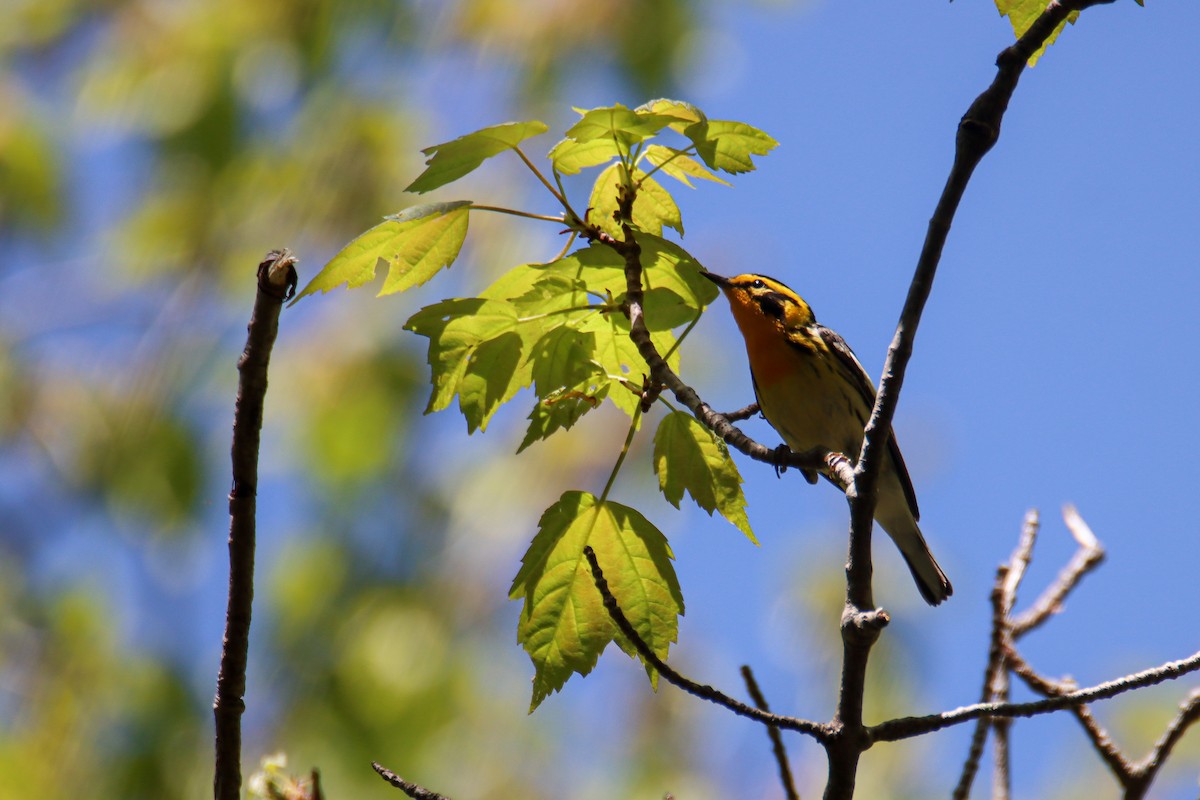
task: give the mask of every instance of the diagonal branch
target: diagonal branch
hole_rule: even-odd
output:
[[[991,85],[975,99],[959,123],[952,168],[929,223],[926,236],[892,342],[889,347],[872,413],[865,427],[863,442],[847,495],[850,512],[846,607],[842,617],[843,666],[836,721],[847,726],[847,737],[837,739],[837,747],[831,750],[826,798],[852,798],[859,755],[867,745],[862,720],[862,692],[871,647],[878,636],[878,628],[872,626],[875,636],[862,636],[865,620],[879,618],[872,597],[871,538],[878,480],[908,362],[911,358],[915,336],[953,220],[974,169],[999,138],[1001,122],[1030,55],[1037,50],[1070,12],[1113,0],[1053,0],[1029,30],[997,57],[997,74]]]
[[[772,745],[772,750],[779,768],[781,781],[787,800],[799,800],[799,795],[796,789],[785,749],[778,726],[771,725],[766,728]],[[770,712],[768,704],[757,682],[749,665],[742,665],[741,672],[749,693],[757,708],[765,712]]]
[[[1098,567],[1105,557],[1105,551],[1094,534],[1073,505],[1068,505],[1063,508],[1064,521],[1079,547],[1069,563],[1062,570],[1054,583],[1049,586],[1030,608],[1017,617],[1011,624],[1014,638],[1019,638],[1040,625],[1059,611],[1066,597],[1087,573]]]
[[[450,798],[406,780],[377,762],[372,762],[371,766],[381,777],[391,785],[402,790],[408,796],[414,800],[450,800]]]
[[[1174,747],[1190,727],[1200,721],[1200,689],[1195,689],[1180,708],[1179,712],[1149,753],[1143,760],[1134,765],[1134,772],[1141,784],[1143,793],[1152,781]],[[1131,788],[1126,784],[1127,791]]]
[[[823,743],[828,741],[830,733],[827,726],[811,721],[774,714],[745,704],[707,685],[700,684],[685,677],[666,664],[642,639],[624,614],[608,586],[594,551],[589,545],[583,551],[591,570],[595,584],[601,595],[610,617],[624,636],[632,643],[641,657],[670,683],[691,694],[724,707],[736,714],[770,726],[791,730],[806,734]]]

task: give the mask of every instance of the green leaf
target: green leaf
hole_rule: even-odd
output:
[[[683,307],[681,319],[688,322],[719,295],[719,291],[713,283],[701,275],[702,266],[681,247],[660,237],[647,233],[637,233],[636,238],[641,248],[641,260],[643,267],[643,284],[647,290],[646,314],[648,327],[660,327],[650,318],[657,308],[650,302],[650,293],[662,289],[671,291]]]
[[[746,512],[746,500],[741,487],[742,479],[723,442],[691,415],[677,410],[663,418],[655,435],[653,460],[661,491],[677,509],[685,491],[710,515],[717,510],[753,542],[758,543],[751,529]]]
[[[660,167],[662,172],[680,181],[692,189],[691,178],[706,180],[732,186],[730,182],[726,181],[708,170],[699,162],[687,155],[682,155],[683,151],[656,144],[651,144],[645,150],[645,157],[653,164]]]
[[[682,236],[684,231],[680,210],[670,194],[665,188],[651,177],[647,177],[643,170],[637,169],[635,173],[635,180],[639,187],[632,210],[634,224],[638,229],[660,236],[663,226],[672,227]]]
[[[670,194],[657,182],[650,178],[640,169],[635,169],[632,184],[640,184],[632,208],[632,223],[635,228],[660,236],[664,225],[671,227],[683,235],[683,226],[680,211]],[[607,233],[617,238],[624,236],[616,217],[619,194],[625,182],[625,165],[616,163],[603,170],[595,181],[589,203],[590,212],[589,220]]]
[[[525,293],[508,298],[523,317],[531,317],[537,315],[555,315],[573,308],[585,312],[592,301],[584,281],[563,272],[551,266],[544,265],[537,271],[541,274]],[[546,319],[553,325],[554,320]]]
[[[641,384],[650,370],[637,347],[629,337],[630,326],[627,317],[614,313],[589,317],[580,321],[579,330],[594,332],[596,336],[595,358],[613,384],[610,398],[618,407],[633,419],[639,407]],[[669,331],[651,331],[650,338],[660,355],[665,355],[674,346],[675,338]],[[673,369],[678,370],[679,354],[676,350],[666,361]]]
[[[525,437],[517,450],[518,454],[535,442],[546,439],[560,429],[570,429],[584,414],[598,407],[608,393],[610,385],[606,383],[594,388],[552,391],[548,396],[536,403],[528,418],[530,422]]]
[[[620,636],[605,608],[582,549],[592,546],[612,593],[630,623],[655,654],[665,659],[671,643],[677,640],[678,616],[685,613],[681,591],[671,561],[674,557],[664,536],[636,510],[583,492],[568,491],[545,512],[510,590],[510,599],[524,599],[518,630],[518,641],[524,646],[535,666],[531,711],[552,693],[560,690],[572,673],[588,675],[607,644]]]
[[[777,141],[762,131],[744,123],[733,121],[711,120],[691,125],[683,132],[694,144],[700,157],[711,168],[736,174],[751,171],[756,168],[752,160],[753,155],[765,155],[778,145]]]
[[[523,357],[529,332],[521,327],[515,308],[508,301],[469,298],[449,300],[424,308],[408,320],[404,327],[430,339],[428,362],[431,366],[433,390],[425,414],[446,408],[456,394],[459,398],[459,406],[468,424],[468,431],[485,430],[489,420],[499,406],[532,382],[532,369]]]
[[[1008,17],[1016,37],[1020,38],[1046,9],[1047,4],[1041,0],[996,0],[996,6],[1001,15]],[[1034,66],[1046,49],[1055,42],[1067,23],[1075,24],[1079,15],[1079,11],[1073,11],[1055,29],[1047,38],[1041,48],[1034,52],[1027,62],[1030,67]]]
[[[605,139],[615,142],[625,153],[633,145],[656,134],[675,120],[673,116],[648,112],[642,113],[631,110],[623,105],[618,104],[608,107],[602,107],[589,110],[574,109],[583,116],[565,134],[568,138],[582,143],[598,139]]]
[[[426,169],[404,191],[422,193],[433,190],[460,178],[477,168],[486,159],[518,146],[524,140],[545,132],[548,128],[545,123],[534,120],[523,122],[511,122],[485,128],[444,143],[425,148],[422,153],[429,157],[426,162]]]
[[[579,330],[563,325],[547,331],[530,349],[529,358],[536,393],[539,398],[546,398],[554,392],[585,385],[601,374],[600,368],[593,358],[596,345],[594,333]]]
[[[439,270],[450,265],[458,256],[467,232],[470,200],[416,206],[390,217],[350,242],[306,285],[293,302],[316,292],[326,292],[344,283],[350,289],[357,288],[373,280],[380,265],[386,265],[389,271],[379,296],[403,291],[425,283]]]
[[[670,127],[681,133],[691,124],[704,121],[708,118],[700,109],[688,102],[662,98],[646,102],[635,110],[641,114],[652,114],[673,117]]]
[[[568,138],[561,141],[550,150],[549,157],[560,174],[569,175],[577,174],[581,169],[601,165],[625,153],[615,140],[601,138],[581,142]]]

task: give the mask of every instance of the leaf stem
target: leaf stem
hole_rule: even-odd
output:
[[[661,170],[668,164],[675,159],[681,157],[695,154],[697,148],[693,145],[683,150],[675,150],[670,157],[666,159],[660,164],[655,165],[652,169],[644,174],[637,184],[637,188],[641,189],[643,183],[657,172]]]
[[[572,229],[570,232],[570,236],[564,246],[554,258],[551,263],[558,261],[565,258],[570,249],[577,239],[579,234],[577,230]]]
[[[638,427],[641,415],[641,409],[639,408],[634,411],[629,429],[620,453],[615,463],[612,471],[605,486],[600,498],[601,503],[605,502],[613,485],[621,467],[625,459],[629,452],[633,439]]]
[[[702,315],[703,311],[698,311],[695,317],[687,326],[682,333],[678,336],[673,344],[663,356],[664,361],[669,360],[676,350],[679,348],[683,341],[698,323]]]
[[[541,215],[507,208],[487,205],[472,204],[468,207],[473,210],[489,211],[543,221],[553,222],[560,224],[568,224],[566,218],[562,216]]]
[[[519,146],[514,146],[513,149],[526,165],[559,202],[566,208],[567,202],[564,194],[555,189],[545,177],[544,175],[523,152]]]
[[[525,317],[519,317],[516,323],[523,323],[535,321],[548,318],[557,315],[583,311],[612,311],[616,310],[611,304],[605,303],[600,304],[590,304],[559,309],[532,315]]]
[[[552,168],[552,174],[558,189],[558,195],[564,208],[572,221],[582,225],[585,221],[574,210],[566,199],[566,190],[562,182],[562,177],[556,168]],[[572,235],[577,237],[578,231],[573,228]]]

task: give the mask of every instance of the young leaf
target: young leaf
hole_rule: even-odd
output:
[[[685,491],[710,515],[716,510],[757,545],[757,540],[750,527],[746,511],[746,501],[741,487],[742,479],[723,442],[686,412],[677,411],[669,414],[660,422],[654,441],[654,464],[661,490],[668,501],[678,508]]]
[[[612,384],[610,396],[615,405],[632,418],[638,410],[640,402],[640,391],[644,376],[649,373],[649,368],[629,336],[629,320],[621,314],[607,314],[586,318],[579,323],[580,330],[594,332],[596,337],[595,359],[601,366]],[[669,331],[651,331],[650,338],[660,355],[665,355],[674,346],[675,338]],[[667,361],[672,368],[678,370],[679,352],[675,351]]]
[[[443,410],[457,394],[460,409],[467,421],[469,432],[485,429],[490,418],[499,406],[532,382],[531,368],[523,356],[530,331],[522,329],[515,309],[507,301],[476,298],[449,300],[424,308],[408,320],[404,327],[430,339],[428,362],[431,366],[433,390],[425,413]]]
[[[645,103],[637,108],[636,112],[640,114],[653,114],[673,117],[674,119],[670,124],[671,128],[681,133],[691,124],[704,121],[708,118],[700,109],[688,102],[661,98]]]
[[[547,398],[554,392],[584,385],[600,375],[600,368],[593,359],[596,344],[594,333],[582,331],[563,325],[546,332],[531,348],[528,356],[531,366],[535,392],[539,398]]]
[[[548,154],[556,170],[563,175],[574,175],[582,169],[600,165],[627,153],[612,139],[594,139],[582,142],[567,138],[555,145]]]
[[[656,166],[660,167],[660,171],[680,181],[690,188],[694,188],[690,178],[706,180],[730,186],[733,185],[711,172],[700,163],[680,150],[656,144],[651,144],[645,148],[645,158]]]
[[[583,117],[564,134],[569,138],[581,143],[599,139],[607,139],[616,143],[627,153],[629,147],[657,133],[676,119],[672,116],[647,112],[639,113],[619,104],[609,107],[604,107],[588,110],[576,109]]]
[[[546,439],[560,429],[569,429],[587,412],[595,409],[601,404],[609,389],[609,384],[605,383],[593,388],[555,391],[536,403],[528,418],[530,422],[525,436],[517,451],[519,453],[537,441]]]
[[[1035,0],[996,0],[996,6],[1002,16],[1007,16],[1012,26],[1016,37],[1022,36],[1046,8],[1046,3]],[[1053,44],[1064,29],[1067,21],[1074,25],[1079,16],[1079,11],[1072,11],[1063,22],[1059,24],[1047,38],[1041,48],[1034,52],[1027,62],[1029,67],[1033,67],[1049,46]]]
[[[518,146],[524,140],[545,132],[548,128],[545,123],[535,120],[523,122],[511,122],[485,128],[444,143],[425,148],[422,153],[429,157],[426,162],[426,168],[404,191],[423,193],[452,182],[474,170],[486,159]]]
[[[709,120],[689,126],[683,133],[695,144],[699,156],[711,168],[736,174],[751,171],[756,168],[751,157],[755,155],[765,155],[779,143],[762,131],[747,124],[733,121]]]
[[[660,236],[664,225],[675,228],[682,236],[683,228],[680,211],[669,192],[640,169],[635,169],[632,181],[634,185],[640,184],[632,208],[632,223],[638,229]],[[616,163],[603,170],[595,181],[589,203],[590,212],[589,220],[614,237],[624,236],[621,227],[616,220],[619,193],[624,183],[625,165]]]
[[[467,234],[469,200],[416,206],[386,219],[347,244],[305,287],[293,302],[316,292],[326,292],[344,283],[351,289],[359,287],[374,279],[378,265],[386,265],[390,271],[378,296],[403,291],[426,282],[439,270],[450,265],[457,257]]]
[[[510,590],[510,598],[524,600],[517,636],[535,665],[531,712],[551,693],[560,690],[572,673],[589,674],[606,645],[619,635],[596,588],[582,549],[592,546],[614,597],[639,635],[659,657],[666,658],[670,644],[677,639],[678,616],[684,613],[681,591],[671,563],[673,555],[664,536],[636,510],[580,491],[569,491],[545,512]]]
[[[713,283],[701,276],[701,265],[690,256],[682,247],[652,234],[639,232],[636,237],[641,249],[641,262],[643,266],[643,283],[647,290],[669,289],[687,309],[683,317],[687,322],[698,312],[714,301],[720,292]],[[648,299],[647,306],[647,325],[651,325],[651,307]]]

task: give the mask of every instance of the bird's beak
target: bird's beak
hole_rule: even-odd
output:
[[[714,283],[719,287],[723,289],[727,289],[732,285],[730,279],[702,269],[700,272],[701,275]]]

